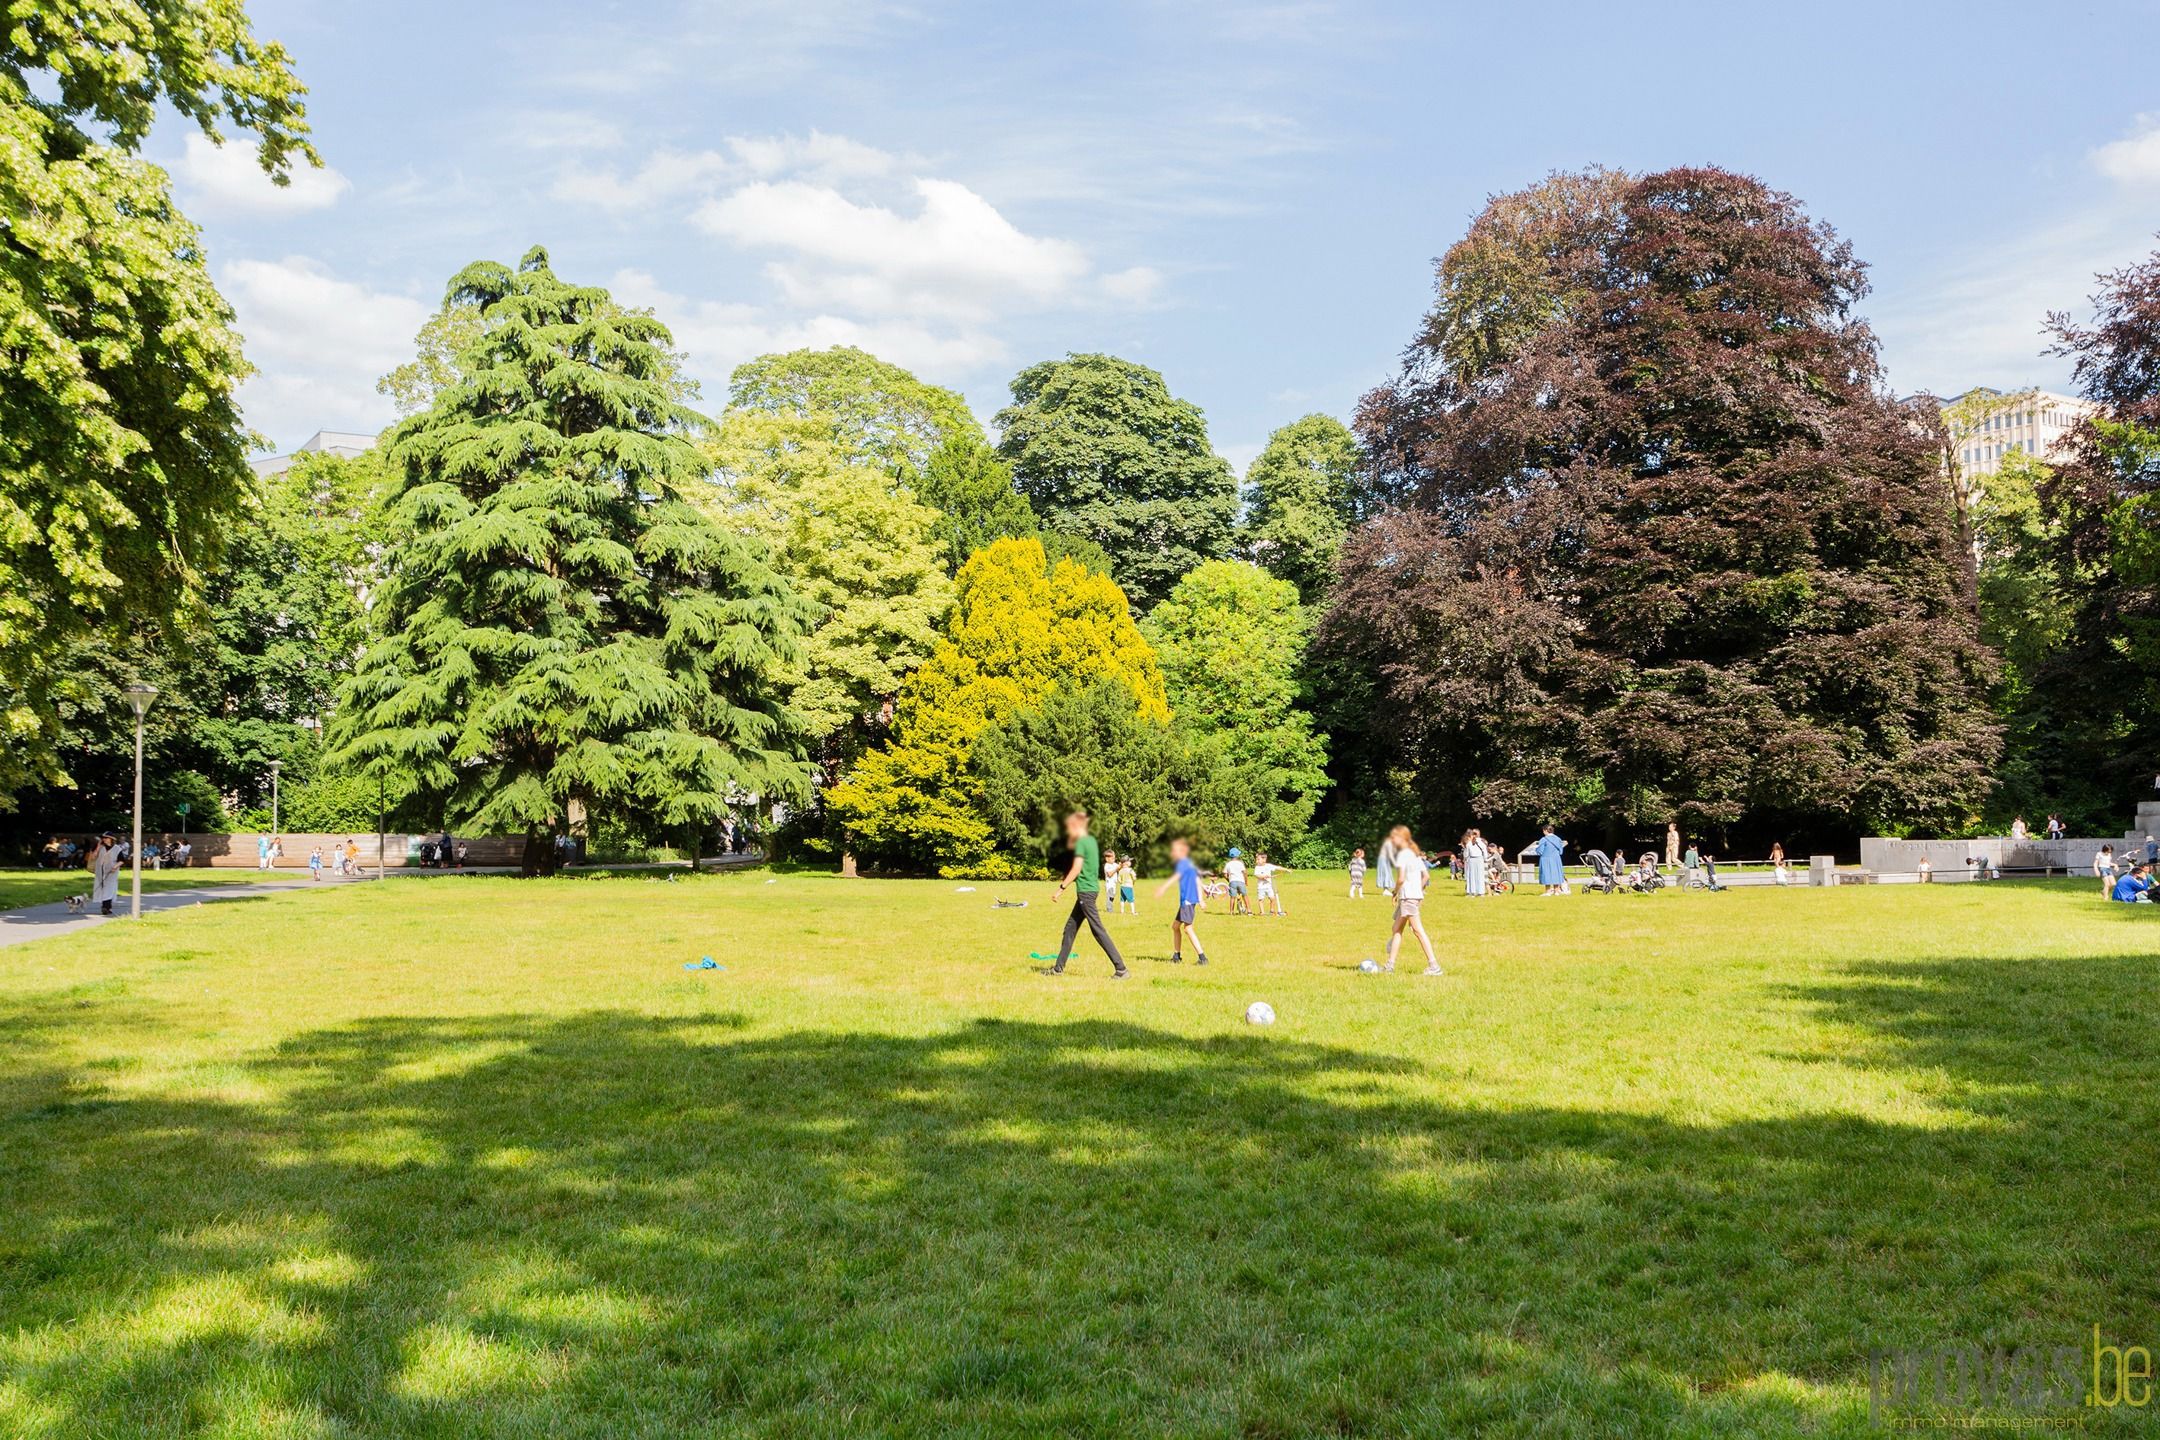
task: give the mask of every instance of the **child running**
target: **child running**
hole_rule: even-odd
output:
[[[312,881],[319,882],[322,877],[323,857],[321,848],[318,844],[311,850],[308,863]]]
[[[1126,855],[1119,865],[1117,891],[1120,907],[1124,913],[1137,915],[1135,894],[1136,872],[1131,855]]]
[[[1407,826],[1397,826],[1389,837],[1395,854],[1396,903],[1390,936],[1386,949],[1385,972],[1393,972],[1405,927],[1414,932],[1428,961],[1425,976],[1438,976],[1443,973],[1422,923],[1420,912],[1429,868]]]
[[[1189,842],[1181,837],[1172,840],[1170,850],[1173,861],[1173,874],[1157,888],[1158,899],[1173,883],[1178,887],[1179,905],[1173,924],[1173,946],[1172,963],[1182,963],[1182,940],[1190,937],[1195,953],[1197,966],[1209,963],[1193,923],[1201,902],[1202,889],[1200,872],[1190,857]]]
[[[1350,899],[1362,899],[1367,868],[1364,848],[1356,848],[1348,864],[1349,889],[1348,894]]]

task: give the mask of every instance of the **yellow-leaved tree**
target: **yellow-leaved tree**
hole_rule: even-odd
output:
[[[847,778],[826,791],[826,803],[865,855],[895,867],[924,869],[975,866],[989,856],[993,838],[968,761],[975,741],[990,726],[1041,703],[1057,686],[1112,676],[1131,690],[1144,717],[1167,722],[1169,712],[1157,659],[1131,617],[1126,597],[1114,581],[1071,560],[1050,563],[1039,539],[1001,539],[974,554],[959,571],[956,603],[933,653],[902,688],[889,743],[864,755]]]

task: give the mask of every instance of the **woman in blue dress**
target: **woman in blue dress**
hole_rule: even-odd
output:
[[[1568,844],[1555,833],[1554,826],[1548,823],[1542,827],[1542,835],[1535,845],[1538,861],[1538,880],[1544,888],[1543,895],[1549,897],[1562,893],[1561,888],[1565,881],[1562,855]]]

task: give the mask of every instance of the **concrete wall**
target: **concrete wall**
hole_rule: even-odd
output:
[[[1874,875],[1904,875],[1916,873],[1923,855],[1930,861],[1937,882],[1965,876],[1968,857],[1976,857],[2009,873],[2048,870],[2089,877],[2094,856],[2103,844],[2112,844],[2119,856],[2125,853],[2124,839],[2086,838],[2012,840],[2007,837],[1984,837],[1967,840],[1925,840],[1865,837],[1861,841],[1861,866]]]

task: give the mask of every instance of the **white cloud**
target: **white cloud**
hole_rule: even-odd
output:
[[[350,181],[334,168],[315,168],[298,159],[290,166],[290,183],[279,187],[261,170],[254,147],[236,140],[221,145],[199,132],[188,133],[182,158],[174,168],[191,206],[261,215],[294,214],[333,206],[350,187]]]
[[[650,308],[670,329],[702,386],[705,404],[715,411],[724,404],[728,379],[737,366],[759,355],[798,348],[859,347],[934,381],[948,384],[1010,359],[1005,342],[981,328],[938,329],[902,319],[866,321],[829,313],[791,315],[752,304],[694,299],[665,290],[649,272],[631,269],[618,272],[609,283],[612,294],[624,304]]]
[[[2160,187],[2160,114],[2142,114],[2137,117],[2130,134],[2097,148],[2091,155],[2092,163],[2105,175],[2122,185],[2136,187]]]
[[[1152,267],[1141,265],[1110,273],[1101,277],[1101,290],[1111,300],[1134,306],[1143,306],[1153,303],[1163,286],[1164,278],[1160,271]]]
[[[807,137],[730,137],[726,143],[731,152],[752,175],[767,177],[783,173],[809,172],[837,179],[885,175],[917,161],[843,137],[812,130]]]
[[[572,166],[561,173],[551,187],[551,194],[558,199],[611,211],[627,212],[681,200],[740,170],[731,156],[710,149],[693,151],[661,149],[634,172]]]
[[[340,278],[316,261],[296,256],[277,261],[240,260],[220,268],[219,289],[234,306],[247,356],[259,373],[244,385],[241,398],[248,423],[286,449],[321,428],[373,431],[394,419],[390,402],[373,391],[376,379],[411,356],[414,336],[432,307],[409,296],[377,290]]]
[[[699,206],[692,219],[699,228],[748,249],[781,251],[787,256],[766,268],[790,302],[805,306],[829,306],[874,313],[949,317],[981,322],[1008,306],[1045,307],[1070,299],[1091,268],[1085,252],[1070,242],[1025,234],[976,193],[952,180],[916,179],[912,186],[920,207],[910,214],[852,200],[831,186],[792,180],[753,183]]]

